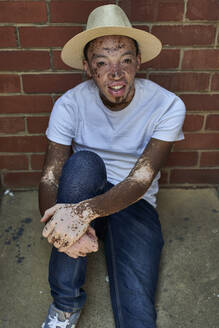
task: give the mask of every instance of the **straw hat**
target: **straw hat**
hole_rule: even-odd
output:
[[[110,35],[120,35],[129,37],[136,40],[139,46],[141,57],[141,62],[144,63],[154,58],[160,53],[162,46],[160,40],[150,33],[134,28],[132,26],[123,10],[117,5],[109,4],[111,5],[105,5],[98,7],[91,12],[88,18],[86,30],[78,34],[68,41],[64,46],[61,55],[61,57],[64,63],[74,68],[83,69],[82,61],[83,59],[83,49],[88,42],[99,37]]]

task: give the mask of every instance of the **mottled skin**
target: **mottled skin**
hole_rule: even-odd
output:
[[[127,178],[102,195],[83,201],[77,204],[58,204],[51,206],[55,203],[56,195],[56,188],[54,183],[49,183],[44,176],[52,169],[53,175],[57,181],[61,173],[61,169],[65,161],[70,155],[71,146],[65,146],[50,142],[48,149],[40,187],[40,203],[41,213],[45,213],[40,221],[47,222],[52,216],[52,218],[46,225],[43,232],[43,236],[51,243],[61,251],[66,252],[70,257],[72,252],[73,257],[84,255],[94,250],[88,246],[89,235],[88,230],[89,224],[94,218],[110,215],[123,209],[140,199],[147,190],[166,159],[172,147],[172,143],[155,139],[151,139],[142,154],[137,161]],[[84,60],[84,69],[89,77],[94,80],[99,89],[100,96],[104,104],[112,111],[118,111],[124,109],[131,101],[135,93],[134,80],[136,73],[140,66],[140,54],[136,55],[136,49],[132,40],[128,37],[116,36],[105,36],[92,41],[88,49],[88,61]],[[97,243],[95,234],[92,241]],[[50,198],[45,197],[51,192]]]
[[[88,49],[88,61],[84,60],[84,69],[89,77],[93,78],[100,91],[100,96],[104,104],[110,109],[114,111],[121,110],[127,106],[133,98],[135,90],[134,85],[134,79],[137,71],[140,67],[140,54],[136,55],[136,48],[133,41],[129,38],[120,36],[105,36],[92,41]],[[112,96],[109,92],[109,86],[115,83],[121,83],[125,85],[126,89],[123,96]]]
[[[42,175],[39,188],[39,205],[42,216],[47,209],[55,204],[56,202],[57,189],[59,177],[60,177],[62,168],[66,160],[71,156],[72,152],[71,146],[66,146],[62,145],[49,141],[46,154],[45,159]],[[98,249],[98,243],[96,235],[94,230],[90,226],[86,233],[72,246],[67,248],[65,253],[71,257],[76,258],[79,256],[86,256],[87,253],[97,251]],[[49,236],[48,240],[52,245],[56,240],[55,236]],[[54,180],[50,179],[51,173],[49,172],[53,172]],[[68,243],[66,242],[65,246],[68,246]]]

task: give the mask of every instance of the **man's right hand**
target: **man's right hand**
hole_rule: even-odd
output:
[[[96,236],[95,230],[91,227],[89,226],[86,232],[82,237],[66,250],[65,249],[64,253],[71,257],[76,259],[77,258],[80,256],[84,257],[85,256],[89,253],[98,251],[98,240]]]

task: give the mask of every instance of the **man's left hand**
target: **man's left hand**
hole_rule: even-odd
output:
[[[45,211],[45,215],[41,218],[41,222],[47,222],[50,218],[50,220],[46,225],[43,230],[43,236],[48,239],[48,242],[52,244],[57,248],[61,248],[62,251],[65,251],[78,240],[87,230],[90,222],[96,217],[93,212],[89,207],[88,204],[81,202],[83,203],[71,204],[57,204]]]

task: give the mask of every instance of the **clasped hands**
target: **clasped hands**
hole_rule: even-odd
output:
[[[93,212],[87,205],[82,202],[77,204],[57,204],[50,208],[46,210],[42,218],[41,217],[41,222],[47,222],[43,230],[43,236],[48,239],[49,243],[54,245],[58,250],[58,251],[66,253],[70,257],[76,258],[79,256],[86,256],[87,253],[94,252],[98,250],[98,241],[94,229],[89,225],[91,221],[97,217]]]

